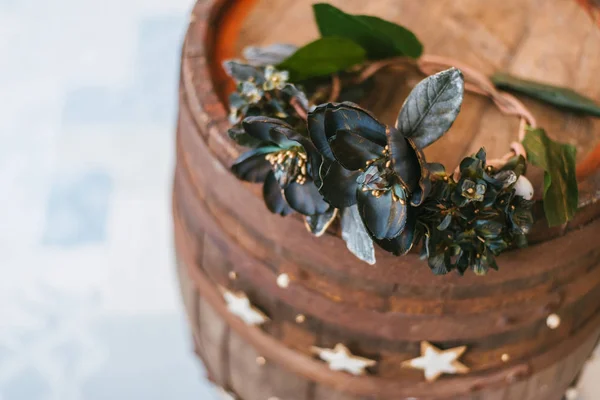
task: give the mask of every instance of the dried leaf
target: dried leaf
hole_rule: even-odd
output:
[[[284,44],[276,43],[266,46],[249,46],[243,49],[242,54],[249,64],[257,66],[277,65],[297,51],[298,47],[291,44]]]
[[[523,142],[530,163],[544,169],[544,210],[549,226],[560,225],[570,220],[576,212],[578,204],[578,190],[576,176],[576,150],[574,146],[553,141],[548,137],[543,129],[533,129],[528,131]]]
[[[591,99],[584,96],[568,88],[549,85],[534,81],[519,78],[506,74],[497,73],[491,78],[494,83],[499,89],[517,92],[566,110],[589,115],[600,117],[600,106]]]

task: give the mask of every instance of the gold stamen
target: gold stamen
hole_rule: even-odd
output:
[[[364,186],[361,188],[361,191],[366,192],[369,190],[368,187]]]
[[[473,194],[474,193],[474,189],[473,188],[469,188],[465,191],[469,194]]]
[[[388,160],[385,165],[386,168],[390,168],[392,163],[391,160]]]

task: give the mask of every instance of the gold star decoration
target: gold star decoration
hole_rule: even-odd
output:
[[[227,304],[227,307],[230,312],[241,319],[248,325],[262,325],[270,319],[266,315],[256,308],[252,306],[247,296],[241,292],[236,293],[225,290],[223,292],[223,296]]]
[[[406,361],[402,363],[403,367],[415,369],[419,369],[424,371],[425,379],[429,382],[434,382],[443,374],[464,374],[469,373],[470,369],[457,360],[464,354],[468,347],[463,346],[446,350],[441,350],[424,340],[421,344],[421,356],[417,358]]]
[[[354,356],[347,347],[340,343],[338,343],[333,349],[321,348],[313,346],[311,349],[313,353],[319,356],[319,358],[328,363],[331,370],[338,371],[344,371],[354,375],[363,375],[365,372],[365,368],[376,365],[376,361],[361,357]]]

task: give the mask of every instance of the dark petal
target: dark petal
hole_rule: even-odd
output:
[[[443,231],[447,229],[450,224],[452,220],[452,216],[451,214],[447,214],[438,226],[437,229],[441,231]]]
[[[308,231],[315,235],[316,237],[320,237],[327,229],[331,224],[337,215],[339,211],[335,208],[330,206],[330,207],[325,213],[305,216],[305,225]]]
[[[328,160],[333,161],[335,160],[333,153],[330,147],[328,139],[325,133],[325,113],[328,108],[334,106],[330,103],[322,104],[318,106],[311,112],[309,112],[307,122],[310,139],[314,144],[316,148],[323,157]]]
[[[504,240],[501,238],[497,238],[491,241],[486,241],[486,249],[490,251],[491,251],[492,254],[498,254],[507,249],[508,247],[508,243]]]
[[[266,179],[267,175],[271,170],[271,165],[265,158],[266,155],[279,150],[277,147],[271,146],[269,147],[262,147],[245,152],[238,158],[232,166],[231,170],[238,179],[251,182],[262,182]]]
[[[272,213],[279,214],[283,216],[287,216],[293,212],[292,208],[288,205],[283,196],[282,191],[278,184],[276,180],[273,171],[267,175],[263,188],[263,197],[266,204],[268,208]]]
[[[509,170],[504,170],[506,171],[501,171],[497,173],[492,177],[490,177],[486,174],[484,174],[484,180],[492,185],[497,188],[506,188],[512,185],[517,181],[518,177],[513,171]]]
[[[228,136],[239,145],[244,147],[257,148],[265,143],[247,134],[242,127],[241,123],[238,123],[228,130]]]
[[[406,225],[407,217],[407,205],[399,201],[394,201],[392,197],[392,192],[389,190],[379,197],[375,197],[370,191],[364,192],[357,189],[357,197],[359,212],[364,223],[368,231],[373,235],[375,239],[391,239],[400,234]]]
[[[486,162],[486,152],[485,148],[482,147],[476,154],[475,157],[480,160],[484,163]]]
[[[357,170],[365,167],[367,161],[381,157],[383,151],[383,147],[360,136],[349,131],[343,130],[338,130],[335,136],[330,139],[330,145],[336,159],[343,166],[347,169],[352,170]]]
[[[230,94],[229,99],[229,105],[230,109],[234,109],[239,110],[244,106],[247,105],[247,101],[237,92],[234,92]]]
[[[437,163],[433,162],[435,163],[427,163],[426,166],[430,174],[431,175],[437,177],[442,178],[446,176],[446,172],[445,168],[443,164]]]
[[[223,62],[223,67],[226,73],[237,81],[247,81],[252,80],[258,84],[262,84],[265,80],[263,70],[262,68],[258,68],[244,63],[240,61],[232,60],[227,60]]]
[[[325,213],[330,207],[321,194],[312,180],[309,180],[303,184],[300,184],[296,182],[290,183],[284,191],[284,196],[291,208],[304,215],[311,215]]]
[[[489,266],[485,257],[479,257],[481,258],[476,258],[474,263],[472,267],[474,273],[479,276],[483,276],[486,275],[489,269]]]
[[[470,257],[470,253],[466,251],[462,251],[459,255],[459,257],[456,265],[458,271],[460,275],[463,275],[464,273],[469,267],[471,263]]]
[[[459,207],[463,207],[467,204],[469,203],[469,199],[466,198],[462,196],[462,193],[459,187],[457,186],[456,190],[452,191],[451,199],[454,204]]]
[[[520,156],[515,156],[509,159],[504,166],[500,169],[501,171],[510,170],[514,172],[518,177],[525,174],[527,167],[527,163],[525,159],[522,155],[518,155]]]
[[[432,271],[436,275],[443,275],[447,274],[450,270],[449,266],[446,263],[446,258],[444,252],[440,253],[434,254],[428,258],[428,264]]]
[[[515,245],[519,248],[524,248],[528,246],[528,243],[526,235],[521,234],[517,234],[516,236],[515,234],[514,241]]]
[[[501,234],[504,227],[504,224],[500,222],[491,220],[477,220],[475,223],[475,228],[477,235],[482,237],[488,240],[493,240],[497,238]]]
[[[246,133],[255,138],[264,142],[269,142],[274,143],[282,147],[288,147],[292,146],[296,143],[288,139],[296,134],[292,127],[279,119],[261,116],[253,116],[251,117],[247,117],[241,122]]]
[[[526,209],[521,207],[517,207],[509,216],[515,231],[520,234],[528,234],[533,224],[533,217],[530,209]]]
[[[297,45],[276,43],[266,46],[247,46],[242,50],[242,54],[245,60],[247,60],[249,64],[257,66],[277,65],[292,54],[298,49]]]
[[[465,178],[476,179],[482,174],[483,170],[483,165],[482,161],[474,157],[465,157],[461,162],[459,167],[461,175],[461,178]]]
[[[287,97],[286,101],[289,102],[290,99],[293,98],[297,99],[301,107],[305,110],[309,110],[309,102],[307,98],[305,93],[299,89],[295,85],[287,83],[280,92]]]
[[[386,126],[378,121],[372,114],[353,103],[347,102],[336,104],[326,110],[325,115],[325,135],[330,138],[341,130],[350,131],[362,137],[383,147],[387,144],[386,131]]]
[[[325,169],[322,168],[321,174],[322,176],[322,183],[319,189],[327,202],[337,208],[342,208],[351,206],[356,204],[356,194],[358,187],[357,179],[361,175],[361,171],[349,171],[336,162],[333,162]]]
[[[431,173],[428,167],[428,163],[426,162],[424,154],[421,149],[417,147],[415,143],[411,139],[407,139],[409,144],[413,149],[418,160],[420,168],[420,176],[417,188],[413,191],[410,202],[414,207],[421,205],[426,198],[430,193],[432,189]]]
[[[397,256],[404,255],[410,251],[416,241],[415,238],[417,221],[416,212],[413,207],[408,207],[406,224],[403,230],[399,235],[392,239],[375,239],[376,243],[385,250],[392,253]]]
[[[421,166],[419,157],[411,142],[407,139],[397,130],[393,128],[388,128],[388,141],[390,148],[390,154],[393,165],[393,169],[404,185],[411,193],[416,190],[418,184],[421,177]]]

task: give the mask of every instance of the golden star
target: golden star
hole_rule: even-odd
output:
[[[332,349],[313,347],[311,349],[313,353],[318,355],[321,359],[329,364],[329,369],[337,371],[345,371],[354,375],[361,375],[365,373],[365,368],[376,365],[376,361],[361,357],[355,356],[351,353],[347,347],[340,343],[339,343]]]
[[[469,373],[470,369],[457,360],[464,354],[468,347],[463,346],[446,350],[440,350],[428,342],[424,341],[421,344],[421,357],[406,361],[402,363],[402,367],[424,370],[425,379],[429,382],[433,382],[439,378],[442,374],[464,374]]]
[[[248,325],[261,325],[268,321],[269,318],[257,308],[253,307],[248,298],[245,294],[241,292],[235,293],[224,290],[223,296],[227,304],[227,307],[230,312],[240,318]]]

